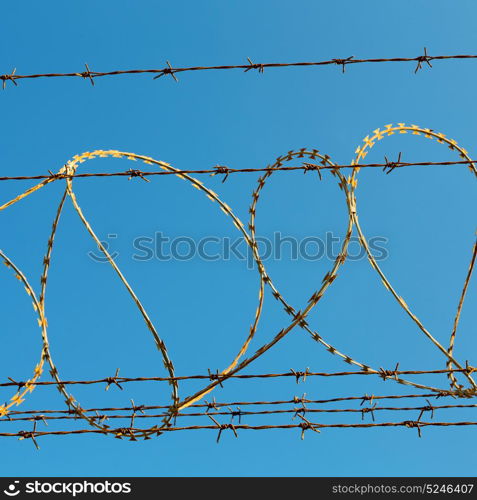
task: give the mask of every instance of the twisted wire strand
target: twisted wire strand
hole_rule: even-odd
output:
[[[184,413],[178,413],[175,418],[185,417],[198,418],[203,417],[228,416],[233,419],[234,417],[282,415],[314,414],[355,413],[361,414],[364,419],[364,414],[383,411],[390,412],[410,411],[423,412],[430,412],[438,410],[467,409],[477,408],[477,404],[430,405],[426,404],[418,406],[391,407],[387,406],[378,406],[358,408],[309,408],[304,406],[284,409],[256,410],[231,409],[225,410]],[[97,420],[124,419],[132,420],[137,419],[155,419],[167,417],[169,413],[149,414],[143,413],[145,409],[141,406],[136,408],[129,408],[129,413],[103,414],[98,414],[90,417]],[[0,422],[5,422],[13,423],[23,421],[38,421],[77,420],[77,416],[67,415],[40,415],[31,414],[23,417],[17,416],[0,418]]]
[[[158,435],[166,432],[208,430],[219,430],[219,435],[216,441],[219,441],[221,432],[228,429],[235,431],[234,434],[238,437],[237,430],[254,430],[291,429],[301,429],[303,440],[305,430],[313,430],[318,433],[320,429],[340,428],[341,429],[362,429],[392,427],[396,427],[417,428],[420,437],[421,428],[430,427],[450,427],[477,426],[477,421],[471,421],[440,422],[434,421],[430,422],[413,420],[400,421],[402,422],[342,423],[336,423],[326,424],[306,421],[296,424],[260,425],[232,424],[233,423],[223,424],[217,423],[213,425],[170,426],[158,431]],[[16,437],[21,440],[28,439],[34,439],[43,436],[59,436],[93,434],[105,434],[105,431],[98,428],[91,429],[64,430],[52,431],[37,431],[1,432],[0,437]],[[145,440],[152,438],[146,432],[150,429],[146,429],[131,427],[119,427],[110,430],[118,438],[129,438],[130,441],[137,441],[140,436]]]
[[[67,174],[65,173],[51,173],[42,175],[16,176],[0,176],[0,181],[48,180],[52,181],[70,178],[88,178],[129,177],[127,178],[139,177],[176,175],[176,171],[144,171],[137,169],[130,169],[125,171],[111,172],[95,172]],[[260,173],[267,172],[270,168],[270,166],[259,168],[232,168],[220,165],[210,169],[198,169],[194,170],[180,169],[176,169],[179,173],[186,174],[200,175],[207,174],[214,176],[220,174],[227,176],[238,173]],[[468,165],[468,161],[403,162],[405,161],[393,162],[389,162],[383,163],[376,163],[360,164],[360,168],[377,168],[386,169],[392,164],[393,168],[397,168],[417,166],[447,166]],[[330,165],[323,163],[317,164],[305,163],[301,165],[287,166],[282,164],[274,166],[274,171],[315,171],[343,169],[353,169],[357,166],[354,164],[334,164]]]
[[[435,410],[476,409],[477,404],[440,404],[432,403],[427,399],[419,406],[377,406],[378,400],[412,398],[436,398],[454,396],[450,393],[434,394],[420,394],[390,395],[376,396],[372,395],[340,397],[323,400],[311,400],[304,397],[281,401],[252,401],[228,403],[219,403],[215,401],[191,406],[206,410],[175,414],[173,422],[160,429],[156,426],[145,428],[137,428],[135,424],[137,420],[145,421],[149,419],[168,418],[170,409],[169,405],[157,406],[137,405],[131,399],[131,407],[117,408],[99,408],[84,410],[86,412],[95,412],[90,418],[101,423],[108,421],[129,420],[128,426],[110,428],[98,425],[90,429],[75,429],[67,431],[57,430],[41,431],[37,430],[37,424],[42,422],[46,425],[50,422],[78,420],[78,415],[70,408],[66,410],[35,410],[15,411],[0,419],[4,423],[33,422],[33,429],[29,431],[5,432],[0,433],[0,437],[17,437],[21,440],[30,439],[39,450],[37,437],[79,434],[114,434],[116,438],[128,438],[132,441],[136,441],[140,438],[149,439],[153,433],[159,435],[168,431],[185,430],[218,429],[217,442],[219,442],[222,431],[229,429],[238,437],[237,429],[251,429],[256,430],[302,428],[302,440],[307,429],[319,432],[319,428],[350,428],[399,427],[416,428],[420,438],[422,428],[431,425],[443,427],[477,425],[477,422],[423,422],[422,416],[429,413],[433,421]],[[361,414],[361,422],[369,412],[372,423],[312,423],[307,419],[308,415],[338,414]],[[248,425],[242,424],[242,418],[253,416],[265,417],[291,415],[293,420],[297,418],[301,419],[300,424]],[[375,413],[380,411],[393,412],[419,412],[417,419],[394,422],[376,423]],[[309,408],[307,403],[324,404],[343,401],[360,401],[360,408]],[[177,426],[176,421],[177,417],[209,418],[215,425],[191,425]],[[257,409],[243,410],[241,406],[259,406],[268,405],[266,409]],[[221,417],[230,417],[229,423],[221,423],[215,419]],[[158,414],[145,413],[153,409],[167,410]],[[294,404],[293,408],[280,408],[280,406]],[[362,406],[368,402],[370,406]],[[238,417],[238,423],[233,421]]]
[[[296,404],[306,405],[307,404],[326,404],[340,402],[359,401],[361,405],[367,402],[371,403],[379,400],[422,399],[439,399],[445,397],[451,397],[455,399],[456,395],[450,391],[441,393],[415,393],[398,395],[394,394],[390,395],[370,395],[337,397],[325,399],[317,400],[306,398],[306,394],[300,397],[295,396],[291,399],[286,400],[256,401],[244,401],[220,402],[214,401],[194,404],[189,406],[189,408],[205,408],[209,410],[213,409],[217,410],[223,407],[262,406],[270,406]],[[13,410],[8,414],[7,418],[11,415],[60,414],[66,414],[71,415],[75,413],[70,409],[62,410],[41,409],[43,410]],[[126,407],[99,407],[84,409],[85,412],[102,412],[125,411],[131,410],[131,406]],[[138,405],[144,410],[156,410],[169,409],[171,405]]]
[[[341,67],[344,74],[346,65],[369,63],[388,63],[407,62],[416,63],[415,73],[422,69],[424,62],[432,69],[431,61],[466,60],[476,59],[477,55],[468,54],[452,55],[443,55],[429,56],[425,47],[424,54],[414,57],[373,58],[359,59],[352,56],[345,58],[337,58],[326,60],[302,62],[276,63],[254,63],[248,58],[248,64],[180,67],[174,67],[167,61],[167,66],[160,69],[140,69],[116,70],[105,72],[91,71],[87,63],[84,71],[79,72],[59,73],[17,74],[15,69],[9,74],[0,75],[5,90],[7,82],[11,82],[17,87],[20,80],[46,78],[81,78],[87,80],[94,86],[94,79],[107,76],[150,74],[155,75],[154,79],[169,75],[177,82],[176,74],[185,72],[231,70],[240,69],[245,71],[256,70],[261,74],[266,69],[275,68],[308,67],[335,65]]]
[[[305,381],[309,377],[322,377],[357,376],[376,375],[386,380],[392,376],[403,375],[416,375],[437,374],[462,373],[468,369],[463,369],[412,370],[389,370],[381,369],[378,371],[352,371],[330,372],[312,372],[308,370],[304,371],[296,370],[292,369],[288,372],[274,373],[244,374],[240,373],[227,376],[231,379],[265,379],[287,377],[296,378],[297,384],[301,380]],[[172,380],[180,381],[189,380],[214,380],[221,377],[215,373],[209,373],[207,374],[200,374],[169,377],[128,377],[120,376],[108,377],[92,380],[62,380],[61,383],[65,385],[86,385],[101,384],[105,383],[110,385],[113,381],[122,384],[130,382],[168,382]],[[1,382],[0,387],[23,386],[27,382],[10,380],[9,382]],[[54,379],[53,381],[38,381],[32,382],[32,385],[41,386],[55,386],[59,383]],[[388,375],[390,371],[393,375]]]

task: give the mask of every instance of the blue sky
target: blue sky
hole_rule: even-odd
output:
[[[148,155],[182,169],[205,169],[221,163],[232,167],[263,167],[291,149],[318,148],[339,163],[349,163],[365,135],[389,123],[406,122],[428,127],[455,139],[475,156],[475,61],[436,61],[415,75],[413,64],[352,65],[343,75],[339,67],[271,69],[263,73],[235,71],[187,73],[157,80],[142,75],[97,79],[94,88],[85,79],[26,79],[0,93],[2,121],[0,143],[1,175],[35,175],[57,170],[75,154],[96,149],[116,149]],[[25,2],[3,6],[1,19],[0,74],[17,68],[17,74],[82,71],[86,62],[92,70],[164,67],[166,59],[176,66],[242,64],[248,56],[255,62],[307,61],[335,58],[416,57],[427,47],[430,54],[476,53],[475,2],[461,1],[451,8],[445,1],[384,2],[186,1],[174,2],[86,1],[78,2]],[[327,429],[300,440],[300,431],[241,431],[238,440],[228,431],[217,446],[214,431],[173,433],[148,441],[134,443],[101,436],[42,438],[38,452],[30,442],[2,439],[2,476],[84,476],[254,476],[473,475],[476,456],[474,428],[424,428],[421,440],[414,429]],[[152,178],[150,183],[122,178],[74,181],[79,202],[100,237],[117,234],[110,247],[120,253],[117,261],[140,297],[166,343],[178,376],[225,368],[246,335],[257,304],[258,274],[241,260],[134,261],[133,239],[161,232],[171,238],[237,237],[238,233],[227,218],[198,191],[170,176]],[[357,193],[360,220],[367,237],[386,237],[387,258],[382,264],[391,281],[434,336],[447,345],[475,234],[473,214],[474,179],[465,167],[406,168],[385,176],[380,170],[361,171]],[[95,247],[68,200],[57,237],[47,299],[47,313],[52,353],[63,379],[106,377],[120,367],[124,376],[159,376],[165,373],[147,329],[111,268],[87,257]],[[336,347],[375,367],[411,369],[444,369],[445,360],[396,304],[366,260],[347,262],[320,305],[309,315],[309,323]],[[257,212],[257,234],[270,237],[277,231],[294,238],[344,234],[347,217],[344,197],[332,176],[277,173],[266,185]],[[56,182],[0,214],[2,247],[39,291],[39,280],[48,234],[64,186]],[[309,399],[416,392],[373,377],[311,379],[297,386],[293,380],[230,381],[214,393],[218,401],[287,399],[307,393]],[[1,271],[3,360],[0,377],[26,378],[37,359],[41,341],[27,297],[6,269]],[[249,374],[290,370],[339,371],[349,367],[297,329],[246,370]],[[331,264],[327,259],[294,261],[287,255],[266,263],[270,274],[288,301],[300,310]],[[447,148],[419,137],[395,135],[376,145],[366,159],[375,163],[402,154],[405,161],[458,159]],[[129,404],[131,396],[139,404],[167,404],[167,386],[131,384],[126,391],[76,387],[73,393],[87,407]],[[246,222],[257,175],[232,175],[223,185],[218,177],[200,177]],[[456,358],[475,364],[475,284],[470,286],[456,345]],[[287,316],[268,293],[253,351],[288,323]],[[24,408],[62,408],[63,402],[55,390],[41,388],[29,396]],[[126,159],[90,161],[82,171],[111,171],[131,168]],[[473,411],[439,410],[435,420],[476,420]],[[4,181],[0,199],[6,200],[32,184]],[[320,416],[324,423],[361,421],[359,415]],[[392,413],[378,412],[376,421],[390,421]],[[184,383],[183,396],[197,385]],[[444,388],[448,382],[443,376],[434,382]],[[1,422],[0,429],[7,432],[13,425]],[[0,398],[12,395],[2,387]],[[252,417],[244,423],[263,422]]]

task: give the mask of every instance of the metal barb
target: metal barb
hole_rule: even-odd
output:
[[[377,405],[377,403],[374,403],[374,405],[370,407],[362,408],[361,411],[361,420],[364,420],[364,415],[367,413],[371,413],[371,417],[373,422],[375,421],[375,418],[374,411]]]
[[[234,418],[237,417],[238,417],[238,421],[240,425],[241,424],[241,420],[243,413],[238,405],[236,411],[229,407],[229,410],[231,415],[231,419],[230,423],[233,423]]]
[[[387,378],[389,378],[393,377],[397,380],[399,364],[398,362],[394,370],[388,370],[381,368],[380,367],[379,373],[380,375],[383,380],[387,380]]]
[[[218,174],[225,174],[224,179],[223,177],[222,183],[224,183],[227,179],[230,173],[230,168],[224,165],[216,165],[214,168],[215,170],[216,171],[209,175],[214,176]]]
[[[131,169],[126,172],[129,176],[128,180],[130,180],[135,177],[139,177],[146,182],[150,182],[150,180],[146,178],[143,174],[143,172],[137,169]]]
[[[89,78],[90,81],[93,87],[94,87],[95,84],[93,79],[94,75],[91,72],[87,63],[85,63],[86,71],[80,74],[84,78]]]
[[[421,422],[417,421],[406,421],[402,423],[409,428],[417,428],[419,438],[423,437],[422,436],[421,431]]]
[[[312,430],[315,432],[320,433],[320,429],[319,431],[309,420],[307,420],[303,415],[300,414],[296,415],[304,421],[300,424],[300,426],[302,430],[301,435],[301,439],[304,440],[305,432],[307,430]]]
[[[415,60],[417,61],[417,65],[415,70],[414,73],[417,73],[423,67],[422,65],[423,63],[427,63],[429,67],[433,68],[432,67],[432,65],[430,61],[434,58],[430,56],[427,53],[427,49],[428,48],[424,47],[424,55],[418,56]]]
[[[12,72],[9,74],[1,75],[0,78],[3,81],[2,86],[2,87],[4,91],[6,87],[6,83],[8,80],[12,81],[15,86],[18,86],[16,79],[15,72],[16,74],[16,68],[14,68]]]
[[[427,406],[423,408],[422,409],[417,420],[419,422],[424,413],[424,412],[429,411],[431,412],[431,419],[435,418],[434,417],[434,408],[428,399],[426,399],[428,406]]]
[[[38,451],[40,448],[35,438],[36,434],[37,421],[34,421],[33,427],[33,431],[21,431],[18,433],[20,437],[19,436],[19,440],[27,439],[31,439],[35,446]]]
[[[239,436],[235,427],[232,423],[228,424],[221,424],[210,415],[207,415],[216,425],[219,430],[216,441],[218,444],[223,430],[230,429],[232,430],[236,438]]]
[[[215,396],[214,395],[212,402],[210,402],[204,401],[204,402],[207,406],[206,412],[207,412],[212,409],[219,411],[217,410],[221,410],[220,409],[219,405],[218,407],[215,398]]]
[[[316,170],[318,174],[320,180],[322,180],[321,167],[322,166],[310,163],[305,163],[303,164],[304,168],[304,174],[305,174],[310,170]]]
[[[341,65],[342,67],[342,73],[345,73],[345,68],[347,64],[352,63],[352,58],[353,60],[354,56],[351,56],[345,59],[333,59],[332,62],[338,65]]]
[[[363,397],[361,402],[360,405],[361,406],[367,401],[369,401],[371,404],[374,398],[374,395],[370,395],[365,394]]]
[[[397,161],[395,162],[389,161],[387,157],[385,155],[384,157],[386,165],[383,167],[383,171],[387,174],[391,173],[395,168],[399,168],[402,167],[401,162],[401,157],[402,153],[400,152],[399,152]]]
[[[117,380],[119,375],[119,369],[120,371],[119,367],[116,371],[116,372],[114,377],[109,377],[106,379],[107,383],[107,385],[105,389],[106,391],[109,390],[110,386],[113,384],[115,384],[121,390],[123,390],[123,387],[119,384]]]
[[[306,368],[305,372],[297,371],[293,370],[295,369],[290,369],[291,373],[295,376],[297,385],[300,381],[301,378],[304,383],[306,380],[306,378],[309,373],[309,368]]]
[[[469,375],[477,371],[477,368],[470,365],[469,364],[468,360],[466,360],[465,371]]]
[[[216,373],[212,373],[209,368],[208,370],[208,374],[210,381],[212,381],[217,380],[220,386],[220,387],[224,388],[223,387],[220,374],[217,368]]]
[[[172,67],[169,61],[167,60],[166,62],[168,67],[161,70],[161,71],[158,75],[153,78],[154,80],[159,78],[165,75],[171,75],[173,79],[177,82],[179,81],[175,75],[176,70]]]
[[[259,64],[253,63],[251,59],[248,56],[247,59],[250,65],[243,71],[246,72],[247,72],[252,69],[258,69],[259,74],[260,73],[264,73],[264,64]]]
[[[15,381],[13,378],[9,377],[7,377],[9,381],[13,384],[18,386],[18,390],[22,389],[26,384],[26,383],[21,381],[19,382]]]

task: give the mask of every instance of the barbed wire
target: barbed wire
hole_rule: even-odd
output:
[[[423,64],[427,64],[428,68],[432,68],[431,61],[466,60],[476,59],[477,55],[468,54],[454,55],[440,55],[430,56],[424,47],[424,53],[414,57],[372,58],[364,58],[360,59],[353,56],[317,61],[281,63],[255,63],[247,57],[247,64],[179,67],[173,67],[168,60],[164,68],[117,70],[103,72],[97,71],[92,71],[86,62],[83,71],[78,72],[23,74],[16,74],[16,67],[8,74],[0,75],[1,82],[4,90],[8,81],[17,86],[20,80],[46,78],[81,78],[87,80],[94,87],[96,78],[111,76],[147,74],[152,75],[154,80],[169,75],[178,83],[177,74],[186,72],[207,71],[240,70],[247,72],[255,70],[263,74],[265,69],[277,68],[306,67],[313,67],[335,65],[340,66],[343,74],[347,66],[356,64],[393,63],[403,62],[416,64],[414,72],[416,73],[423,68]]]
[[[211,169],[194,170],[178,169],[175,171],[145,171],[138,169],[129,169],[124,171],[112,172],[97,172],[73,174],[60,173],[54,173],[24,176],[0,176],[0,181],[21,180],[47,180],[52,181],[64,179],[100,177],[128,177],[130,181],[132,178],[139,177],[146,181],[145,177],[184,174],[192,174],[197,175],[208,174],[212,176],[220,175],[224,175],[223,182],[227,179],[230,174],[241,173],[262,173],[270,170],[270,166],[259,168],[231,168],[224,165],[218,165]],[[440,166],[469,165],[469,161],[409,162],[399,161],[393,162],[389,160],[384,163],[377,163],[361,164],[359,168],[380,168],[388,174],[397,168],[413,166]],[[281,166],[274,169],[274,171],[304,171],[304,173],[311,171],[315,171],[319,173],[323,170],[352,169],[356,168],[355,164],[334,165],[305,163],[303,165],[295,166]]]
[[[429,412],[445,409],[470,409],[477,408],[477,404],[432,405],[429,401],[427,404],[419,406],[401,407],[382,407],[375,405],[371,407],[353,408],[309,408],[303,405],[295,408],[262,410],[243,410],[239,408],[235,409],[221,410],[215,411],[179,413],[175,418],[188,417],[229,416],[232,418],[236,417],[292,414],[321,413],[357,413],[361,414],[363,419],[365,414],[383,411],[395,412],[404,411]],[[137,418],[141,419],[158,418],[163,418],[167,416],[167,413],[154,414],[145,414],[147,408],[143,405],[133,405],[129,409],[130,413],[102,414],[97,414],[90,418],[102,420],[115,419],[132,419]],[[32,411],[24,417],[17,416],[13,417],[9,415],[0,419],[0,422],[11,422],[40,420],[45,422],[51,420],[77,420],[78,416],[66,415],[50,415],[38,414]],[[273,402],[279,404],[284,403]]]
[[[23,422],[32,422],[33,430],[17,430],[13,432],[1,432],[0,437],[17,437],[21,440],[31,439],[36,448],[40,448],[36,438],[47,436],[73,435],[95,433],[109,434],[114,433],[117,438],[129,438],[132,442],[142,438],[149,439],[152,431],[157,436],[166,431],[217,429],[217,443],[223,430],[231,429],[237,437],[237,429],[257,430],[301,428],[303,439],[305,430],[317,430],[325,428],[364,428],[399,427],[416,428],[420,438],[422,427],[433,424],[439,427],[475,425],[477,423],[460,421],[448,422],[423,422],[422,417],[428,413],[433,421],[436,411],[447,410],[469,410],[477,408],[477,404],[460,403],[440,404],[429,400],[457,396],[451,392],[439,394],[406,394],[349,396],[317,400],[306,398],[306,394],[288,400],[219,402],[214,401],[191,405],[189,411],[175,414],[172,422],[158,431],[156,426],[136,428],[135,422],[144,422],[151,419],[163,419],[169,416],[170,405],[151,405],[137,404],[131,399],[131,406],[83,409],[84,413],[94,413],[88,419],[98,422],[104,429],[38,430],[38,424],[50,425],[55,423],[77,421],[79,415],[70,408],[66,410],[34,410],[12,411],[0,419],[0,424],[17,425]],[[360,415],[362,423],[327,423],[322,421],[316,425],[307,420],[314,415],[336,415]],[[286,417],[291,416],[292,420],[301,419],[300,424],[274,423],[265,425],[256,423],[244,425],[242,420],[248,418]],[[416,412],[418,419],[379,423],[375,420],[380,412],[399,414],[401,412]],[[398,400],[419,398],[423,403],[411,406],[378,406],[378,402],[384,400]],[[355,408],[345,407],[317,408],[310,405],[323,405],[345,401],[359,402],[359,406]],[[200,424],[177,426],[176,420],[181,417],[188,420],[210,419],[215,425]],[[120,420],[127,421],[129,425],[110,427],[109,422]],[[373,425],[363,424],[364,418],[370,418]],[[221,423],[216,419],[231,418],[228,423]],[[253,406],[266,407],[265,409],[242,409]],[[167,411],[160,413],[148,413],[157,409]]]
[[[304,371],[290,369],[290,372],[272,373],[250,374],[234,374],[223,378],[238,379],[260,379],[290,377],[295,378],[297,383],[301,381],[305,382],[307,377],[322,377],[359,376],[378,376],[385,380],[402,375],[447,374],[456,373],[472,373],[474,368],[467,366],[467,368],[459,369],[415,370],[392,370],[381,368],[378,372],[362,371],[326,372],[313,372],[308,369]],[[163,382],[191,380],[220,380],[221,374],[210,372],[210,369],[208,374],[200,374],[169,377],[125,377],[119,376],[119,369],[115,376],[89,380],[62,380],[60,384],[67,385],[81,385],[106,384],[106,390],[113,384],[121,388],[120,384],[131,382]],[[33,386],[58,386],[58,381],[37,381],[33,382],[17,381],[8,377],[9,382],[1,382],[0,387],[7,387],[16,386],[21,388],[28,384]]]
[[[371,415],[372,427],[382,427],[399,426],[402,422],[394,422],[380,423],[375,421],[375,412],[383,411],[392,412],[410,411],[419,412],[418,420],[407,420],[403,422],[416,422],[415,428],[424,423],[421,419],[426,412],[431,412],[431,420],[436,410],[459,408],[475,408],[476,405],[456,405],[454,406],[429,406],[402,408],[386,407],[377,407],[357,409],[313,409],[299,408],[282,410],[260,411],[244,411],[240,409],[228,411],[190,414],[181,414],[176,417],[186,417],[194,419],[208,417],[221,428],[225,425],[242,425],[242,418],[253,416],[288,415],[294,414],[293,418],[300,417],[306,421],[313,416],[339,413],[343,414],[360,413],[362,422],[367,414]],[[163,413],[155,415],[143,414],[140,408],[137,413],[122,415],[98,415],[91,417],[99,422],[125,420],[129,421],[129,427],[122,427],[121,435],[125,435],[124,428],[134,438],[137,434],[138,430],[134,428],[135,421],[143,422],[148,419],[163,418],[168,415]],[[9,422],[14,424],[20,422],[33,422],[36,434],[36,424],[41,422],[47,426],[51,423],[76,419],[71,416],[50,416],[40,415],[34,417],[10,418]],[[343,424],[320,422],[322,428],[342,427],[359,428],[366,424],[359,423]],[[230,423],[219,424],[215,417],[230,417]],[[248,428],[259,430],[265,429],[264,425],[248,424]],[[173,430],[199,429],[199,425],[190,426],[184,426]],[[43,434],[39,431],[38,435],[60,435],[54,430]],[[458,422],[447,422],[446,425],[465,425]],[[267,424],[266,428],[278,428],[276,424]],[[19,436],[29,432],[24,430],[16,431]],[[151,428],[141,428],[141,432],[149,432]],[[8,432],[0,433],[0,437],[6,437]],[[429,424],[434,423],[439,426],[444,423],[436,422],[429,422]],[[238,417],[238,424],[234,424],[234,418]],[[210,428],[207,426],[200,425],[200,428]],[[173,429],[172,425],[165,429]],[[117,427],[114,431],[118,434]]]
[[[218,444],[223,430],[231,430],[236,437],[238,437],[237,430],[256,430],[301,429],[301,439],[304,439],[305,433],[308,429],[320,434],[320,429],[362,429],[392,427],[404,427],[417,430],[418,436],[422,437],[422,428],[431,427],[451,427],[476,426],[477,422],[473,421],[440,422],[434,421],[430,422],[415,420],[407,420],[398,422],[344,423],[335,423],[327,424],[312,422],[300,415],[302,422],[294,424],[256,425],[225,423],[220,423],[213,419],[213,425],[168,426],[156,431],[154,435],[159,436],[165,433],[180,431],[214,430],[219,432],[216,440]],[[144,429],[133,427],[119,427],[102,430],[98,428],[94,429],[84,429],[41,431],[36,430],[36,420],[32,431],[0,432],[0,437],[16,437],[22,440],[31,439],[35,445],[39,449],[36,438],[44,436],[58,436],[113,433],[118,439],[129,438],[130,441],[134,441],[151,439],[150,429]]]
[[[451,392],[444,392],[438,394],[434,393],[422,394],[424,393],[406,394],[378,395],[348,396],[316,400],[307,398],[305,393],[302,397],[295,396],[291,399],[270,401],[248,401],[218,402],[214,399],[209,402],[191,404],[188,408],[204,408],[217,410],[223,407],[254,406],[267,406],[297,404],[323,404],[352,401],[359,401],[361,405],[381,400],[410,399],[420,398],[425,400],[433,398],[438,399],[446,397],[461,397]],[[76,414],[72,409],[58,410],[45,409],[41,410],[11,410],[7,415],[20,415],[47,414],[52,413],[59,414],[61,413],[71,415]],[[126,407],[101,407],[84,409],[84,412],[93,412],[126,411],[131,410],[131,406]],[[154,410],[169,409],[171,405],[147,405],[141,404],[140,407],[144,410]]]
[[[288,152],[266,168],[258,179],[249,210],[250,218],[247,226],[241,221],[219,195],[192,176],[191,172],[178,169],[167,163],[139,154],[114,150],[98,150],[75,156],[55,174],[50,175],[1,206],[2,211],[52,183],[61,180],[65,181],[66,187],[55,214],[44,260],[38,299],[25,277],[7,256],[0,250],[0,256],[25,287],[27,294],[31,296],[42,336],[42,359],[35,369],[33,378],[23,384],[10,379],[9,386],[16,386],[17,391],[7,404],[0,405],[0,416],[8,416],[12,407],[20,405],[29,392],[35,389],[44,364],[48,363],[53,381],[44,385],[54,384],[65,401],[69,412],[94,427],[88,431],[122,437],[126,435],[97,419],[81,406],[67,387],[76,383],[101,383],[120,385],[119,381],[134,380],[120,377],[118,370],[114,376],[96,381],[63,381],[53,361],[48,338],[45,306],[48,278],[56,234],[65,202],[69,199],[85,228],[115,272],[131,297],[153,338],[167,373],[162,379],[170,385],[171,403],[162,414],[162,422],[147,429],[129,429],[126,434],[134,440],[138,437],[148,438],[169,430],[176,417],[199,402],[208,394],[231,378],[248,378],[241,372],[273,347],[297,327],[303,330],[330,353],[359,369],[360,373],[373,374],[409,387],[413,387],[439,396],[446,395],[462,398],[468,398],[477,396],[477,385],[472,377],[476,367],[458,361],[453,354],[457,329],[464,301],[475,264],[475,245],[458,305],[448,348],[444,347],[425,327],[394,288],[377,263],[371,252],[358,218],[356,191],[360,160],[364,159],[375,143],[394,134],[410,134],[436,140],[458,154],[475,177],[477,168],[466,150],[444,135],[427,128],[399,123],[374,130],[355,151],[356,155],[349,167],[353,172],[346,178],[329,156],[316,149],[302,149]],[[238,352],[222,371],[194,377],[206,379],[206,384],[195,393],[179,398],[179,382],[185,378],[177,377],[166,347],[137,295],[95,232],[80,206],[73,184],[79,165],[96,158],[116,158],[143,162],[189,183],[220,208],[242,235],[252,251],[258,274],[258,302],[250,328],[245,332],[243,342]],[[274,172],[288,168],[287,162],[298,160],[304,164],[299,167],[305,171],[316,169],[320,177],[323,166],[337,179],[339,189],[344,193],[348,218],[341,250],[324,276],[321,283],[301,309],[294,307],[277,288],[267,271],[258,250],[256,231],[256,218],[258,203],[264,187]],[[337,277],[340,268],[347,259],[349,241],[355,229],[364,248],[369,261],[381,279],[384,286],[419,330],[445,358],[447,369],[431,371],[426,373],[441,373],[450,376],[450,389],[420,383],[401,376],[415,375],[426,372],[399,371],[399,363],[391,370],[371,366],[339,350],[308,324],[307,317]],[[262,312],[266,288],[281,306],[289,317],[288,324],[252,354],[245,357],[257,329]],[[310,373],[291,371],[284,374],[267,374],[259,377],[294,376],[299,381]],[[402,165],[400,154],[396,162],[386,161],[383,169],[387,174]],[[135,168],[120,174],[144,178],[145,173]],[[218,166],[211,173],[229,175],[228,167]],[[456,380],[457,373],[468,382],[467,387]],[[223,430],[220,426],[187,427],[187,429],[212,428]],[[473,423],[442,423],[442,425],[476,425]],[[348,424],[329,425],[333,427],[356,427]],[[264,426],[255,428],[292,428]],[[431,61],[420,58],[420,64]],[[326,374],[321,371],[321,376],[338,376]],[[353,375],[359,372],[340,372]],[[404,425],[400,422],[388,425]],[[171,65],[169,72],[175,72]],[[406,349],[413,349],[410,343]]]

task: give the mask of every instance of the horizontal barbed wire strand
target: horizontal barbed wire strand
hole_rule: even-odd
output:
[[[201,71],[242,70],[246,72],[253,70],[263,73],[265,69],[276,68],[307,67],[334,65],[340,66],[344,74],[346,65],[382,63],[395,63],[399,62],[416,63],[415,74],[422,68],[424,63],[431,67],[431,61],[466,60],[477,59],[477,55],[469,54],[445,55],[430,56],[424,47],[424,53],[418,56],[412,57],[370,58],[356,58],[352,56],[344,58],[335,58],[327,60],[299,62],[277,63],[254,63],[247,57],[248,64],[204,66],[174,67],[166,60],[167,66],[161,68],[102,71],[92,71],[86,63],[85,70],[78,72],[67,72],[24,74],[17,74],[15,68],[8,74],[0,75],[5,90],[7,82],[11,82],[17,87],[19,80],[46,78],[80,78],[87,79],[94,87],[94,79],[107,76],[150,74],[154,75],[154,79],[169,75],[178,81],[176,74],[180,73]]]
[[[397,427],[417,428],[418,430],[423,427],[475,426],[477,426],[477,421],[431,422],[412,420],[399,421],[401,422],[363,423],[336,423],[326,424],[310,422],[304,422],[296,424],[260,425],[232,424],[232,423],[213,425],[173,426],[163,428],[157,432],[158,435],[168,432],[192,430],[217,430],[221,431],[229,429],[234,430],[256,430],[289,429],[316,430],[330,428],[364,428]],[[29,439],[44,436],[53,436],[83,434],[106,434],[106,432],[100,429],[95,428],[91,429],[63,430],[51,431],[41,431],[35,430],[29,431],[9,432],[0,432],[0,437],[17,437],[21,439]],[[119,437],[129,437],[133,440],[138,440],[148,429],[119,427],[109,429]],[[144,435],[144,439],[150,439],[150,438]]]
[[[258,410],[235,410],[206,412],[186,413],[178,413],[175,418],[184,417],[196,418],[214,416],[227,416],[232,417],[257,416],[291,414],[324,413],[359,413],[363,416],[368,413],[383,411],[396,412],[403,411],[430,412],[447,409],[468,409],[477,408],[477,404],[432,405],[426,404],[421,406],[403,407],[381,407],[377,406],[373,407],[351,408],[316,408],[298,407],[286,409]],[[104,415],[100,414],[91,416],[92,419],[106,420],[110,419],[134,419],[161,418],[167,416],[167,413],[153,414],[137,413],[145,411],[143,406],[139,405],[128,409],[133,413],[121,414],[110,414]],[[9,422],[43,420],[41,421],[58,420],[78,420],[78,416],[68,415],[36,415],[32,414],[22,417],[5,417],[0,419],[0,422],[4,423]]]
[[[309,399],[302,397],[297,397],[287,400],[265,401],[245,401],[225,402],[223,403],[214,401],[194,404],[190,405],[189,408],[197,408],[220,409],[221,407],[244,406],[262,406],[267,405],[272,406],[276,405],[299,404],[325,404],[338,402],[355,401],[361,401],[361,404],[378,400],[413,399],[417,398],[428,399],[432,398],[439,399],[445,397],[451,397],[455,398],[455,394],[447,393],[438,394],[434,393],[427,394],[381,395],[348,396],[317,400]],[[57,410],[46,409],[42,410],[11,410],[8,415],[45,414],[53,413],[71,415],[75,413],[72,409],[62,410]],[[84,412],[126,411],[131,410],[132,406],[126,407],[103,407],[83,409]],[[168,409],[171,405],[136,405],[144,410],[153,410]]]
[[[208,174],[212,176],[223,174],[222,175],[226,176],[237,173],[261,173],[269,171],[270,167],[254,168],[232,168],[224,166],[219,166],[209,169],[195,170],[181,169],[177,169],[177,172],[171,171],[143,171],[139,169],[129,169],[124,171],[110,172],[98,172],[74,174],[52,174],[54,173],[25,176],[0,176],[0,181],[21,180],[56,180],[74,178],[107,177],[126,176],[130,178],[139,177],[158,176],[184,174]],[[372,163],[359,165],[360,168],[393,168],[391,169],[413,166],[440,166],[469,165],[469,161],[460,160],[462,161],[416,162],[406,162],[402,161],[398,162]],[[274,171],[314,171],[344,169],[352,169],[356,168],[356,164],[331,165],[316,165],[308,163],[300,166],[281,166],[274,168]]]
[[[383,369],[379,372],[352,371],[336,372],[315,372],[295,370],[290,370],[289,372],[273,373],[251,374],[235,374],[222,378],[249,379],[258,379],[288,377],[293,377],[297,379],[297,382],[308,377],[329,377],[363,375],[372,375],[387,379],[399,375],[449,374],[454,372],[459,373],[463,373],[471,370],[471,368],[463,369],[412,370],[389,370]],[[69,385],[77,385],[106,384],[136,382],[168,382],[172,380],[220,380],[220,374],[212,373],[202,374],[168,377],[126,377],[118,376],[87,380],[62,380],[60,384]],[[4,382],[0,383],[0,387],[33,385],[40,386],[45,386],[58,385],[57,381],[40,381],[30,382],[16,381],[10,378],[8,382]]]

